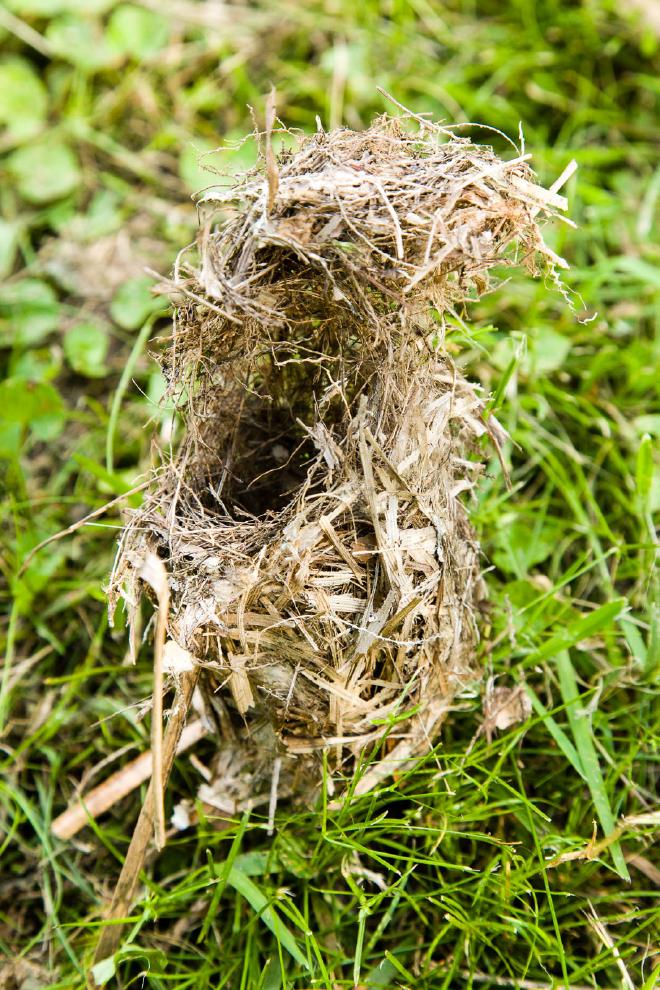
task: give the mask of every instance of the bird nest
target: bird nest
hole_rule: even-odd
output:
[[[162,361],[168,389],[184,421],[183,440],[155,473],[143,506],[130,514],[110,584],[111,609],[122,594],[133,611],[140,597],[146,556],[156,554],[167,570],[169,589],[167,667],[195,665],[205,671],[228,748],[250,750],[250,768],[281,766],[284,790],[308,793],[320,780],[320,754],[325,750],[336,779],[353,773],[360,754],[369,758],[357,789],[365,792],[397,768],[407,767],[432,744],[458,693],[478,679],[475,656],[485,586],[467,502],[482,472],[483,437],[497,445],[502,433],[475,385],[465,379],[444,348],[445,317],[490,288],[492,268],[519,264],[557,280],[558,257],[543,242],[538,221],[566,207],[563,198],[538,186],[524,154],[503,162],[490,148],[460,139],[422,118],[383,116],[364,132],[320,130],[275,157],[268,130],[260,163],[228,186],[215,186],[199,195],[200,229],[197,241],[180,255],[168,286],[174,308],[173,331]]]

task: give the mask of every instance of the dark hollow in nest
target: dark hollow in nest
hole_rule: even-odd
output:
[[[503,162],[487,147],[473,144],[421,119],[380,118],[365,132],[320,131],[274,159],[267,134],[264,161],[228,188],[211,188],[199,197],[200,237],[179,258],[168,286],[175,307],[172,336],[162,366],[186,427],[178,452],[157,471],[143,507],[130,515],[109,589],[112,610],[121,593],[133,609],[143,588],[139,573],[147,554],[156,552],[167,566],[170,588],[168,661],[174,677],[178,664],[203,664],[212,680],[221,733],[222,790],[252,800],[237,780],[253,781],[281,757],[281,792],[307,794],[320,782],[319,754],[326,749],[339,779],[363,750],[375,756],[356,788],[363,793],[396,769],[408,767],[432,744],[458,693],[476,681],[475,656],[479,611],[484,595],[478,551],[465,502],[481,474],[479,439],[487,434],[496,445],[502,430],[444,349],[445,317],[489,287],[492,267],[519,264],[559,282],[555,267],[565,264],[543,243],[538,220],[566,207],[564,199],[537,186],[524,154]]]

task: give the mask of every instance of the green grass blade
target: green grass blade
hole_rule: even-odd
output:
[[[577,751],[567,735],[550,714],[547,709],[529,686],[525,684],[525,690],[534,710],[540,717],[551,735],[566,758],[571,764],[579,775],[588,783],[587,777],[583,768],[581,760]]]
[[[106,469],[109,474],[114,474],[114,439],[118,424],[120,411],[123,398],[128,388],[137,363],[148,342],[154,323],[160,314],[154,313],[148,317],[140,329],[128,358],[125,364],[112,400],[107,427],[106,440]]]
[[[632,657],[634,661],[642,671],[646,672],[648,668],[648,652],[642,636],[633,618],[627,616],[619,620],[620,627],[625,638]]]
[[[414,979],[412,974],[408,970],[396,957],[393,953],[388,950],[385,950],[385,958],[397,972],[407,980],[411,982],[411,986]]]
[[[536,663],[554,656],[579,642],[592,636],[609,626],[620,617],[627,605],[626,599],[618,598],[601,606],[587,615],[567,624],[563,631],[554,635],[541,647],[528,657],[526,663]]]
[[[616,827],[615,817],[610,804],[592,737],[591,721],[579,710],[580,694],[574,669],[567,650],[562,650],[555,656],[562,698],[566,706],[570,726],[598,818],[606,836],[611,835]],[[611,849],[615,867],[622,878],[629,881],[630,876],[618,841],[612,843]]]
[[[635,485],[641,514],[647,513],[653,478],[653,447],[651,438],[647,433],[641,439],[637,453]]]
[[[253,909],[271,931],[293,959],[306,969],[310,969],[309,963],[301,951],[295,938],[279,917],[266,896],[251,879],[234,866],[230,870],[227,877],[227,883],[245,898]]]
[[[506,368],[499,381],[493,397],[487,404],[487,409],[489,414],[497,412],[502,406],[505,400],[506,391],[513,376],[517,370],[519,365],[524,344],[520,343],[513,357]]]
[[[653,970],[649,975],[642,988],[642,990],[653,990],[657,987],[660,982],[660,966],[656,966]]]
[[[359,986],[363,950],[366,921],[369,914],[368,909],[361,908],[358,915],[358,930],[354,960],[353,969],[353,981],[355,986]]]
[[[223,865],[212,897],[209,906],[198,940],[199,943],[206,939],[212,922],[215,917],[219,903],[227,883],[229,875],[236,860],[244,834],[246,830],[249,818],[249,811],[246,811],[243,815],[238,829],[231,846],[227,859]],[[209,850],[207,850],[208,865],[212,875],[217,871]]]

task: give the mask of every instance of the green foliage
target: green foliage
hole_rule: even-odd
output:
[[[642,17],[630,19],[621,4],[380,0],[232,5],[229,21],[210,4],[130,4],[107,0],[6,0],[0,12],[0,433],[2,623],[0,842],[0,954],[49,966],[28,977],[37,985],[82,988],[103,907],[140,803],[136,793],[71,844],[52,839],[48,827],[82,780],[87,786],[150,743],[139,704],[152,690],[148,647],[136,667],[125,666],[125,615],[110,633],[103,593],[121,520],[119,508],[27,559],[35,545],[141,481],[152,462],[151,436],[166,448],[173,436],[170,410],[156,408],[164,385],[148,356],[168,330],[163,300],[153,296],[145,267],[164,273],[196,229],[191,191],[223,179],[201,168],[200,151],[214,169],[231,173],[255,162],[256,143],[236,141],[263,119],[264,93],[275,83],[281,120],[309,131],[322,124],[359,127],[387,106],[377,84],[413,109],[452,122],[482,121],[518,138],[519,123],[546,186],[575,158],[580,168],[565,190],[577,228],[546,229],[548,243],[572,265],[567,277],[581,323],[552,286],[517,276],[452,320],[446,338],[469,375],[480,379],[511,439],[502,453],[511,479],[492,455],[472,513],[483,545],[490,603],[482,631],[483,671],[501,686],[522,685],[533,707],[531,720],[487,739],[477,699],[467,693],[431,759],[347,807],[279,808],[272,838],[261,810],[221,826],[198,805],[199,826],[175,837],[148,870],[121,949],[96,975],[101,979],[158,988],[398,987],[621,985],[623,964],[634,986],[651,987],[655,979],[647,952],[657,915],[648,868],[656,767],[660,628],[653,525],[660,506],[658,344],[657,35]],[[200,780],[195,766],[180,758],[167,803],[196,795]],[[506,155],[514,152],[496,133],[465,128]],[[608,930],[612,950],[589,922],[593,910]],[[204,742],[195,753],[210,766],[214,747]],[[588,852],[595,820],[597,856]]]
[[[37,382],[18,377],[4,379],[0,384],[0,450],[4,456],[18,454],[22,437],[27,436],[31,438],[45,441],[54,439],[62,430],[66,416],[63,400],[55,387],[47,382]]]
[[[86,322],[77,324],[68,331],[63,341],[63,347],[67,360],[74,371],[89,378],[103,378],[107,373],[107,368],[105,362],[109,347],[109,337],[105,327],[97,323]]]
[[[169,40],[170,25],[166,18],[148,9],[130,4],[121,4],[113,10],[108,22],[106,38],[110,48],[138,60],[148,59],[163,49]]]
[[[34,346],[42,341],[58,326],[61,313],[61,307],[54,289],[47,283],[39,279],[27,277],[0,287],[0,340],[5,347],[23,347]]]
[[[0,278],[4,278],[13,269],[15,258],[19,229],[17,224],[4,219],[0,219]]]
[[[7,158],[7,166],[16,183],[16,187],[21,196],[30,203],[41,204],[64,197],[75,190],[81,178],[80,168],[75,154],[67,144],[50,138],[43,139],[17,149]]]
[[[153,279],[147,276],[129,279],[120,286],[113,298],[110,308],[110,313],[112,317],[119,326],[127,330],[135,329],[141,325],[149,315],[165,308],[166,303],[163,297],[154,297],[152,293]]]
[[[90,73],[114,66],[121,61],[121,55],[111,48],[101,25],[90,19],[66,13],[50,21],[45,33],[46,40],[58,57],[85,72]]]
[[[0,105],[0,123],[6,127],[8,136],[14,140],[19,141],[31,136],[40,130],[46,117],[48,102],[46,89],[31,64],[22,58],[11,58],[0,64],[0,91],[2,98]]]

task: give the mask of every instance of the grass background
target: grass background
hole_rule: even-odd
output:
[[[658,251],[654,221],[660,183],[657,155],[658,35],[648,3],[579,2],[387,0],[222,4],[181,0],[127,4],[104,0],[6,0],[0,10],[0,393],[2,637],[4,662],[0,677],[1,987],[80,987],[141,801],[137,793],[70,843],[49,837],[49,824],[81,785],[89,787],[148,746],[149,649],[136,668],[125,666],[125,630],[109,631],[103,592],[121,519],[116,512],[39,553],[21,575],[19,567],[30,547],[136,484],[153,459],[152,438],[167,430],[167,416],[156,404],[163,385],[145,344],[168,327],[143,266],[165,272],[196,226],[190,192],[208,183],[197,155],[248,131],[271,83],[277,85],[279,115],[291,126],[362,126],[386,107],[377,84],[414,109],[451,122],[481,121],[518,137],[520,123],[541,181],[550,184],[572,157],[581,167],[566,189],[578,229],[557,228],[547,238],[572,263],[568,281],[593,320],[579,323],[552,287],[517,276],[466,314],[450,335],[460,363],[490,390],[510,435],[511,490],[494,461],[473,512],[486,557],[492,606],[481,649],[485,676],[508,688],[524,680],[536,707],[529,721],[486,739],[478,691],[463,699],[434,754],[416,771],[337,812],[279,810],[273,838],[257,812],[220,831],[210,819],[176,837],[149,867],[121,951],[101,972],[113,985],[161,988],[522,987],[653,987],[658,915],[652,854],[658,729],[657,680],[659,665],[652,517],[660,505],[660,476],[652,454],[660,426],[657,386]],[[178,760],[167,804],[195,794],[202,779],[186,757]],[[247,164],[247,146],[221,156],[230,169]],[[202,762],[213,759],[208,741],[195,749]],[[597,845],[586,855],[595,820]]]

